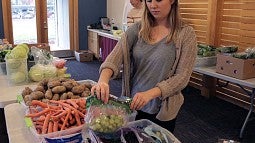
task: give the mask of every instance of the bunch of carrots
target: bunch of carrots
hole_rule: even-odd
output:
[[[60,101],[51,100],[47,103],[42,102],[37,100],[32,100],[31,105],[29,108],[30,113],[25,116],[27,117],[31,117],[32,120],[39,135],[40,134],[45,134],[63,130],[68,129],[74,127],[80,126],[84,124],[84,117],[86,113],[86,100],[84,99],[69,99],[67,100],[58,100]]]

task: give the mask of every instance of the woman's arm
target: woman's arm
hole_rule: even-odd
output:
[[[134,110],[139,110],[143,107],[151,100],[160,96],[161,96],[161,90],[157,87],[155,87],[153,88],[143,92],[139,92],[134,95],[132,102],[130,106],[131,109]]]
[[[93,96],[95,92],[97,97],[97,98],[102,100],[105,103],[107,103],[109,98],[109,81],[113,73],[114,72],[110,69],[106,68],[101,71],[100,77],[97,84],[91,88],[91,92]]]

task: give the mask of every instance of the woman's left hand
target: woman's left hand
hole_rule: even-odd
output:
[[[136,93],[135,96],[134,96],[132,101],[130,107],[132,110],[139,110],[146,105],[149,101],[153,99],[153,96],[149,96],[151,95],[144,93],[146,92],[138,92],[140,93]]]

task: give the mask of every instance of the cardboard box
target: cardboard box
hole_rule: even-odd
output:
[[[216,72],[219,73],[229,76],[239,79],[245,79],[254,78],[255,76],[255,59],[241,59],[235,58],[230,55],[218,54],[217,57]]]
[[[80,51],[75,51],[75,56],[77,61],[82,62],[86,62],[93,61],[93,53],[91,51],[87,50],[78,50]]]

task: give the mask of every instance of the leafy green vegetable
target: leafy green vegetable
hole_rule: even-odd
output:
[[[89,108],[90,106],[97,105],[103,105],[103,102],[100,100],[96,98],[98,97],[94,96],[89,96],[86,100],[86,108]]]
[[[128,114],[132,113],[132,109],[131,111],[129,103],[118,101],[117,99],[111,98],[110,98],[108,102],[109,105],[113,105],[117,107],[123,108]],[[94,96],[89,96],[87,99],[86,104],[86,108],[88,108],[93,105],[101,105],[105,104],[100,100],[96,98],[98,97]]]
[[[26,77],[25,73],[21,72],[17,71],[19,72],[12,73],[10,77],[10,80],[11,82],[16,84],[21,83],[25,81],[26,81]]]
[[[43,69],[43,66],[38,64],[30,68],[29,73],[29,78],[33,81],[40,81],[44,79],[44,73],[42,69]]]
[[[215,55],[215,53],[216,47],[208,45],[202,44],[198,44],[197,47],[198,47],[198,51],[197,55],[204,57],[216,56]]]

